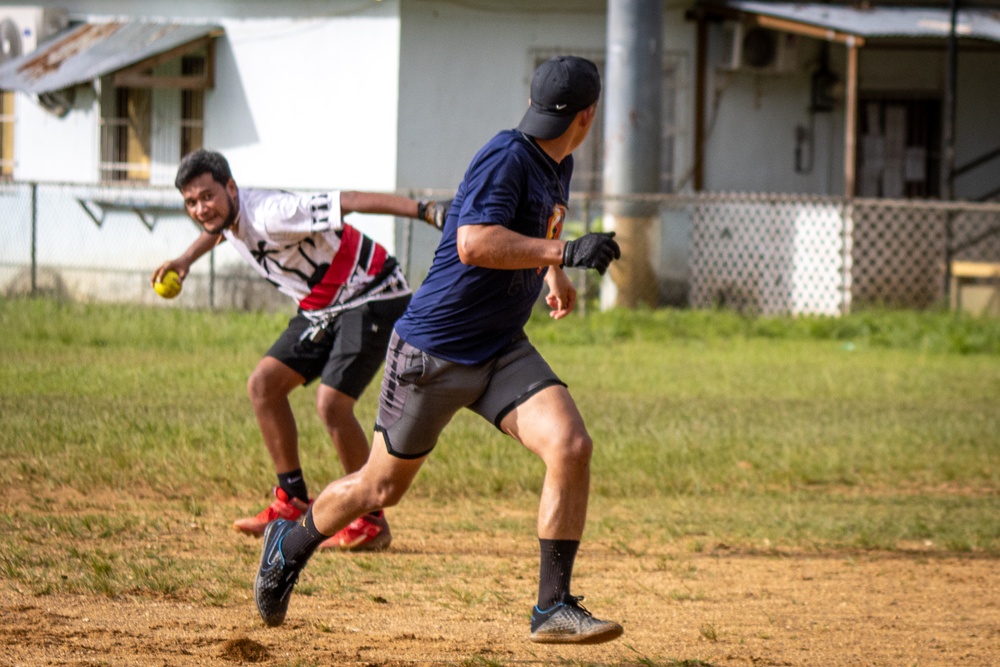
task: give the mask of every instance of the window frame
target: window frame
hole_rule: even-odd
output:
[[[182,156],[204,145],[206,100],[205,91],[214,87],[214,38],[210,36],[195,40],[101,78],[100,111],[100,138],[98,172],[100,182],[150,184],[155,176],[157,163],[174,163]]]

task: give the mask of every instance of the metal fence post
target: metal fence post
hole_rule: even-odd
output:
[[[216,277],[215,264],[215,248],[210,252],[209,267],[209,306],[210,310],[215,310],[215,281]]]
[[[951,307],[952,275],[952,262],[954,254],[952,247],[954,234],[953,229],[953,210],[948,208],[945,212],[944,241],[944,277],[943,292],[944,298]]]
[[[37,214],[38,210],[37,195],[37,190],[38,186],[37,182],[31,182],[31,233],[30,268],[31,296],[35,297],[37,293],[37,247],[38,227]]]

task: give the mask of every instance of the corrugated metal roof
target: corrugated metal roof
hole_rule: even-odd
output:
[[[55,91],[95,79],[192,41],[223,30],[217,25],[139,22],[112,22],[108,23],[86,23],[71,29],[29,54],[3,64],[0,68],[0,89],[39,93]]]
[[[869,38],[904,37],[947,37],[952,23],[948,8],[884,7],[861,8],[848,6],[820,4],[778,3],[754,1],[731,0],[718,5],[745,12],[770,16]],[[956,32],[959,36],[1000,42],[1000,11],[985,9],[961,9],[958,14]]]

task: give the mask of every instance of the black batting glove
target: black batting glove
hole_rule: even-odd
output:
[[[615,232],[590,233],[572,241],[567,242],[564,248],[562,266],[572,267],[593,268],[603,275],[613,259],[619,259],[621,255],[620,247],[613,239]]]
[[[419,201],[418,206],[417,217],[423,220],[434,227],[439,230],[443,228],[452,199],[441,201]]]

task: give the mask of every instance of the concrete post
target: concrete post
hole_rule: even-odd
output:
[[[605,155],[603,189],[605,197],[658,192],[660,184],[661,102],[663,16],[662,3],[657,0],[609,0],[607,16],[607,58],[604,81],[604,133]],[[657,208],[653,203],[610,198],[605,203],[605,230],[616,230],[616,237],[622,249],[622,259],[612,265],[610,274],[617,291],[615,305],[632,308],[642,305],[653,307],[658,305],[658,287],[650,252],[655,246],[652,235],[656,230]]]

